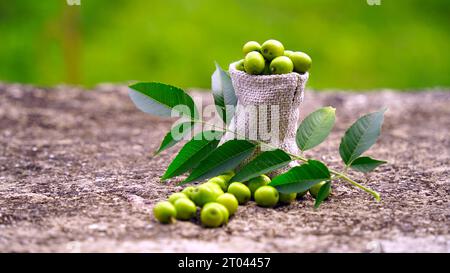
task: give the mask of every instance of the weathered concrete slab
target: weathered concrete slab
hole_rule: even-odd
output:
[[[450,252],[449,216],[450,138],[450,94],[449,90],[412,93],[395,93],[388,91],[365,93],[324,92],[318,93],[308,90],[304,104],[303,115],[322,105],[331,105],[337,108],[337,125],[329,140],[307,155],[323,159],[338,169],[340,165],[338,150],[339,140],[346,128],[361,114],[388,106],[382,137],[369,154],[386,160],[390,163],[367,176],[352,174],[381,193],[383,200],[378,204],[369,196],[343,183],[335,183],[334,196],[317,211],[312,209],[313,200],[309,198],[286,207],[264,209],[251,204],[240,208],[237,214],[226,228],[204,229],[192,222],[181,222],[168,226],[158,224],[151,218],[151,205],[179,189],[172,180],[169,185],[161,184],[158,178],[176,152],[176,147],[155,158],[150,157],[172,122],[148,116],[138,111],[130,102],[123,87],[105,85],[91,91],[65,87],[42,89],[29,86],[0,84],[0,251],[75,252],[120,251],[133,252],[156,251],[160,252],[185,251],[230,252],[235,251],[290,252],[357,251],[439,251]],[[211,94],[193,92],[197,98]]]

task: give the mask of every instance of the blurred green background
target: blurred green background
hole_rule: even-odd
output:
[[[380,6],[369,6],[366,0],[275,0],[271,1],[245,0],[81,0],[81,6],[69,6],[65,0],[0,0],[0,81],[30,83],[47,86],[62,83],[78,84],[89,87],[102,82],[127,82],[131,80],[160,81],[184,87],[209,88],[215,60],[226,69],[230,62],[241,58],[241,46],[248,40],[264,41],[272,37],[282,41],[287,49],[301,50],[311,55],[313,62],[309,87],[318,88],[366,89],[385,88],[413,89],[438,86],[450,86],[450,0],[381,0]]]

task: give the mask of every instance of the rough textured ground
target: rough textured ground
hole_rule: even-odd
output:
[[[0,251],[50,252],[90,252],[199,251],[203,252],[256,251],[264,252],[391,251],[411,252],[420,251],[450,252],[449,216],[450,134],[450,94],[449,90],[413,93],[373,92],[364,94],[331,92],[316,93],[308,89],[302,116],[319,106],[331,105],[337,108],[337,124],[329,140],[310,153],[309,156],[320,157],[334,167],[339,168],[338,142],[343,132],[360,114],[388,106],[382,137],[369,154],[390,162],[368,176],[351,173],[381,193],[383,200],[377,204],[370,196],[343,183],[334,183],[334,195],[317,211],[312,209],[313,201],[310,197],[288,206],[271,209],[260,208],[253,204],[242,206],[226,228],[205,229],[192,222],[181,222],[167,227],[152,220],[151,205],[180,189],[174,186],[175,180],[168,185],[161,184],[159,178],[178,148],[172,149],[157,157],[150,157],[172,122],[149,116],[136,110],[127,97],[125,88],[105,85],[88,92],[74,88],[41,89],[28,86],[0,84]],[[195,97],[209,97],[209,93],[194,93]]]

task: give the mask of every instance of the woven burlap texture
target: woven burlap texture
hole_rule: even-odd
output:
[[[229,140],[236,138],[244,138],[262,141],[294,154],[299,154],[299,150],[296,144],[295,138],[297,126],[300,114],[300,105],[303,100],[304,94],[304,89],[309,76],[308,72],[304,74],[293,73],[278,75],[250,75],[246,73],[235,69],[235,65],[231,64],[229,68],[230,77],[238,100],[235,113],[228,127],[229,131],[221,138],[221,144]],[[263,151],[268,149],[258,147],[252,155],[238,166],[238,169],[253,159]],[[289,166],[267,174],[272,177],[286,171],[291,167],[299,164],[293,161]],[[274,135],[272,134],[278,130],[278,134]]]

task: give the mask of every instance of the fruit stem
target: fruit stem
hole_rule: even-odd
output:
[[[377,192],[367,187],[366,187],[355,181],[346,175],[347,167],[344,172],[345,173],[342,173],[332,169],[329,169],[330,173],[332,173],[334,176],[331,178],[332,180],[339,179],[343,180],[364,191],[372,195],[377,201],[381,200],[380,194]],[[309,161],[307,160],[309,159],[299,155],[296,155],[286,151],[283,152],[286,152],[291,157],[301,161],[305,162]],[[257,140],[254,142],[256,142],[261,145],[265,145],[268,147],[275,149],[280,149],[268,143],[261,141]],[[234,131],[230,130],[227,128],[218,128],[224,131],[229,132],[242,137],[245,139],[246,137]],[[203,124],[211,126],[216,127],[214,124],[200,120],[192,120],[192,122],[202,123]]]

